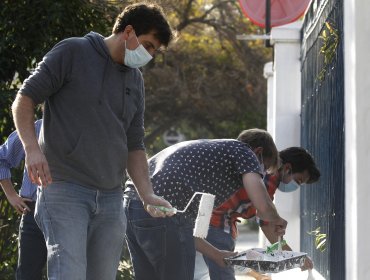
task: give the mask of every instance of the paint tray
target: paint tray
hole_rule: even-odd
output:
[[[304,264],[307,254],[302,252],[283,251],[279,252],[272,253],[268,253],[263,249],[255,248],[250,250],[244,251],[233,257],[225,258],[225,262],[230,265],[238,266],[242,268],[246,267],[262,273],[276,273],[287,270],[300,267]]]

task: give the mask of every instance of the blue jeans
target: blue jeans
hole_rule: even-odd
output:
[[[129,199],[125,198],[124,202],[127,219],[128,220],[127,227],[126,238],[134,268],[135,280],[193,280],[194,275],[195,253],[195,247],[193,235],[193,224],[185,220],[181,215],[177,214],[172,217],[162,218],[152,218],[144,209],[141,201]]]
[[[211,244],[217,248],[222,250],[235,251],[235,241],[232,237],[231,234],[227,233],[222,229],[210,226],[206,240]],[[219,266],[214,262],[208,258],[204,256],[204,259],[208,265],[210,277],[211,280],[235,280],[235,272],[233,266],[223,268]]]
[[[31,210],[31,211],[24,214],[22,216],[19,228],[18,255],[18,263],[16,273],[16,280],[42,280],[42,273],[43,269],[46,264],[47,254],[46,246],[44,237],[41,231],[37,225],[34,218],[34,202],[32,203],[27,203]]]
[[[45,237],[48,253],[48,279],[57,280],[93,279],[100,280],[115,280],[118,266],[122,251],[126,222],[123,206],[122,195],[122,190],[104,191],[86,188],[78,185],[64,182],[55,182],[45,188],[39,188],[35,214],[35,218]]]

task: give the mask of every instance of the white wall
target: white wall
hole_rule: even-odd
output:
[[[344,0],[344,42],[345,64],[345,174],[346,198],[345,202],[346,214],[346,279],[350,280],[359,279],[370,279],[370,244],[368,236],[370,232],[370,223],[369,219],[370,207],[370,188],[367,173],[370,166],[370,78],[369,70],[370,60],[370,44],[370,4],[368,0]]]
[[[295,23],[273,28],[271,32],[271,42],[274,46],[274,53],[273,74],[269,73],[272,67],[269,63],[265,65],[265,76],[268,80],[268,109],[267,113],[268,117],[267,129],[272,135],[279,150],[292,146],[300,146],[300,119],[301,97],[300,45],[300,30],[303,22],[293,22]],[[299,190],[289,193],[284,193],[277,191],[275,197],[275,204],[280,215],[289,222],[285,238],[294,251],[300,251],[300,199]],[[271,78],[273,84],[271,85]]]
[[[370,222],[368,218],[370,211],[370,189],[367,174],[370,163],[370,76],[369,72],[370,58],[369,48],[370,44],[370,6],[368,0],[343,0],[344,10],[344,42],[345,64],[345,138],[346,218],[346,279],[350,280],[359,279],[370,279],[370,244],[368,237],[370,230]],[[273,78],[273,88],[268,87],[268,129],[275,139],[279,149],[300,143],[299,134],[300,83],[299,56],[299,45],[294,40],[295,27],[282,26],[272,30],[273,41],[275,49],[275,58],[273,67],[266,65],[265,76],[268,80]],[[280,193],[276,198],[276,203],[281,215],[289,221],[287,239],[292,245],[294,249],[299,247],[299,217],[290,214],[295,213],[299,216],[299,204],[293,205],[288,203],[293,199],[299,202],[299,195],[297,191],[292,197]],[[272,76],[268,72],[269,68],[273,70]]]

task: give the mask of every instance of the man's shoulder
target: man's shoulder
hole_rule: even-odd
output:
[[[55,44],[54,48],[53,46],[53,50],[56,49],[64,49],[74,51],[74,50],[78,50],[83,47],[87,46],[89,44],[88,40],[84,37],[70,37],[62,40]]]
[[[234,139],[225,138],[223,139],[218,139],[210,140],[211,142],[219,145],[225,145],[229,147],[234,147],[250,149],[248,145],[238,140]]]

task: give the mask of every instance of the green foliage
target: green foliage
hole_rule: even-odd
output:
[[[124,256],[120,263],[118,269],[116,280],[133,280],[134,278],[132,269],[132,265],[130,261],[129,260],[129,256],[127,253],[125,257]]]
[[[330,65],[333,61],[336,55],[337,48],[339,44],[339,39],[340,39],[339,35],[338,30],[334,28],[330,22],[326,22],[323,30],[319,38],[322,40],[323,44],[320,49],[320,55],[321,53],[324,57],[324,64],[323,69],[319,72],[318,77],[319,80],[322,81],[325,79],[326,74],[328,65]]]
[[[10,107],[13,100],[14,92],[14,90],[8,89],[3,87],[2,88],[0,83],[0,85],[0,108],[2,108],[0,111],[0,130],[1,140],[0,138],[1,143],[6,139],[7,135],[8,135],[14,130],[12,118],[11,120],[11,109]]]
[[[81,36],[91,31],[95,31],[105,35],[110,34],[113,20],[119,11],[116,7],[100,1],[90,1],[84,0],[74,1],[66,0],[62,1],[46,0],[29,1],[23,0],[2,0],[0,4],[0,35],[2,39],[0,43],[0,107],[0,126],[1,144],[14,129],[11,113],[11,105],[22,81],[27,77],[44,55],[54,44],[62,39],[73,36]],[[17,235],[20,218],[8,202],[4,193],[0,191],[0,279],[14,279],[14,272],[17,262]],[[18,187],[21,183],[23,167],[12,170],[12,180]],[[119,273],[117,279],[129,279],[130,267],[125,265]]]
[[[188,139],[203,138],[235,138],[241,130],[255,127],[266,128],[266,92],[265,81],[262,77],[264,63],[269,59],[270,50],[266,50],[262,42],[253,42],[237,41],[236,34],[251,33],[259,33],[258,28],[250,24],[241,12],[238,4],[234,1],[211,0],[207,1],[191,1],[187,0],[179,1],[161,0],[170,13],[173,24],[180,33],[178,41],[166,52],[160,55],[144,69],[144,76],[147,90],[146,105],[146,144],[150,151],[161,149],[164,145],[160,138],[164,131],[172,127],[180,130]]]
[[[310,232],[308,232],[309,235],[313,235],[315,238],[315,245],[316,249],[320,251],[320,252],[324,252],[326,250],[327,238],[327,234],[319,232],[321,231],[320,227],[319,227],[314,230]]]
[[[161,134],[171,127],[178,129],[189,139],[206,138],[235,138],[241,130],[253,127],[266,128],[266,83],[262,76],[264,63],[270,60],[271,50],[264,48],[263,42],[253,42],[237,41],[236,34],[263,32],[250,23],[243,15],[237,1],[213,0],[157,0],[163,5],[174,27],[180,34],[179,39],[164,53],[158,55],[143,71],[146,89],[146,145],[150,154],[156,153],[165,147]],[[109,36],[115,17],[120,11],[120,5],[139,1],[129,0],[116,1],[84,0],[2,0],[0,4],[0,89],[0,132],[2,142],[14,129],[10,107],[21,84],[48,50],[57,42],[70,36],[81,36],[92,30]],[[19,218],[10,206],[2,193],[0,193],[0,279],[13,279],[13,272],[16,265],[17,230]],[[131,265],[125,251],[117,279],[132,279]],[[13,179],[19,186],[22,176],[22,169],[16,169]]]
[[[4,193],[0,191],[0,278],[5,280],[10,279],[14,279],[14,271],[16,267],[17,261],[17,243],[18,241],[17,236],[20,218],[20,217],[13,208],[8,201]],[[18,191],[22,178],[24,169],[20,168],[12,170],[12,178],[15,183],[15,187]]]
[[[17,260],[17,237],[16,233],[18,232],[19,217],[11,206],[4,197],[5,197],[2,192],[0,195],[0,231],[0,278],[5,280],[6,279],[14,279],[14,270],[16,266]]]
[[[111,25],[110,19],[107,14],[109,7],[91,3],[90,1],[72,1],[66,0],[62,1],[46,0],[30,1],[22,0],[2,0],[0,6],[0,35],[2,39],[0,42],[0,65],[2,65],[0,72],[0,81],[10,83],[17,72],[21,81],[29,75],[29,70],[34,68],[36,64],[49,49],[57,42],[67,37],[76,36],[80,36],[92,30],[105,34],[109,29]]]
[[[17,262],[17,235],[19,223],[19,216],[8,202],[3,192],[0,192],[0,279],[14,279],[14,272]],[[10,105],[13,99],[14,91],[10,89],[7,89],[2,86],[0,88],[0,105],[2,109],[0,112],[0,126],[1,144],[5,141],[7,137],[14,129],[11,117]],[[18,182],[18,186],[22,181],[22,169],[17,169],[12,172],[14,182]]]

